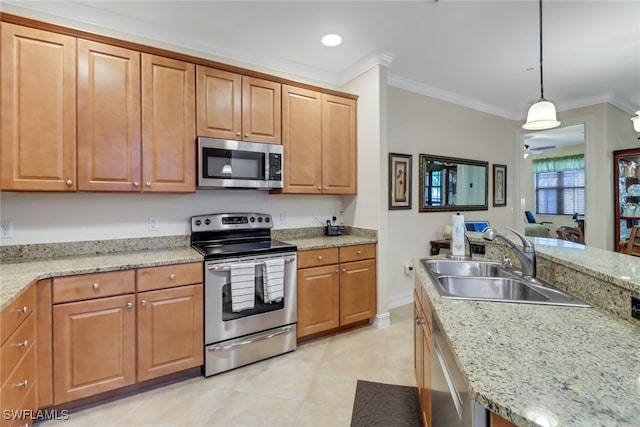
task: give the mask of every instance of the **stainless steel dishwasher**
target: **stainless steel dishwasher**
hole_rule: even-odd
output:
[[[453,353],[449,348],[445,338],[435,318],[432,323],[433,353],[431,357],[432,387],[432,427],[439,427],[484,427],[488,425],[487,419],[488,411],[472,399],[467,385],[463,375],[457,366]]]

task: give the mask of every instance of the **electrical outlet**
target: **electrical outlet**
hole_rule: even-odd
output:
[[[159,227],[159,223],[158,218],[154,217],[149,217],[148,220],[148,231],[158,231]]]
[[[639,319],[640,319],[640,298],[632,296],[631,299],[631,313],[632,317]]]
[[[485,245],[481,244],[474,243],[470,243],[470,252],[473,254],[486,254],[485,247]]]
[[[5,239],[12,238],[13,236],[13,223],[9,221],[2,221],[4,222],[0,222],[0,238]]]
[[[279,224],[282,225],[286,225],[287,222],[286,213],[280,213],[279,216]]]

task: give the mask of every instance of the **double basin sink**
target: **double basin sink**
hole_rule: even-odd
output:
[[[442,297],[454,299],[478,300],[504,302],[585,307],[591,307],[587,303],[539,279],[524,277],[518,273],[495,262],[481,261],[466,261],[435,259],[423,259],[422,262],[432,277],[436,288]]]

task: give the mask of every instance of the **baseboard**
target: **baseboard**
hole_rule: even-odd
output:
[[[388,305],[388,309],[394,308],[413,303],[413,291],[409,291],[407,292],[389,297],[387,307]]]
[[[387,311],[386,313],[378,314],[374,317],[372,322],[371,323],[372,326],[379,329],[386,328],[390,326],[391,326],[390,313]]]

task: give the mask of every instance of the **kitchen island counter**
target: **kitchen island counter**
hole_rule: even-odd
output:
[[[519,426],[635,426],[640,418],[640,352],[638,348],[640,325],[635,319],[625,320],[600,307],[584,308],[456,300],[441,298],[423,264],[418,260],[414,260],[415,278],[432,303],[434,319],[441,327],[464,375],[474,400],[485,407]],[[580,268],[590,270],[587,259],[594,258],[599,273],[605,278],[603,257],[625,257],[619,254],[588,248],[573,248],[564,255],[563,251],[538,241],[536,245],[543,265],[553,256],[560,267],[574,266],[577,259],[585,263]],[[636,283],[616,276],[611,286],[616,290],[620,280],[626,282],[625,289],[636,289]],[[616,261],[626,265],[627,258]],[[626,277],[625,272],[620,272],[620,276]]]

